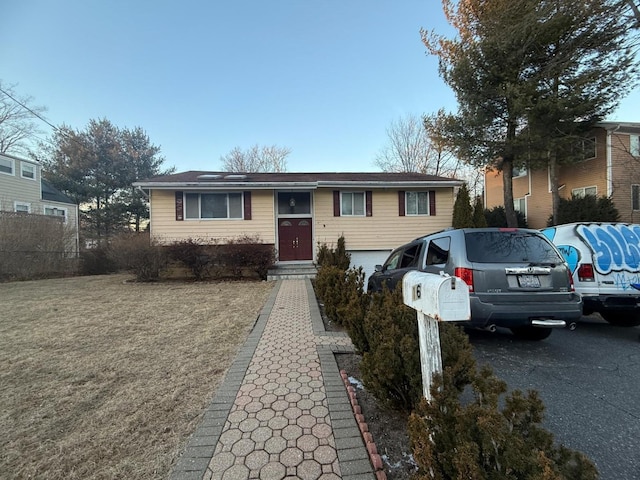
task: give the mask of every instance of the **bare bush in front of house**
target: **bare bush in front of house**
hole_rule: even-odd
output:
[[[244,235],[228,242],[224,247],[225,253],[224,262],[231,272],[236,277],[240,277],[248,271],[254,273],[262,280],[266,280],[268,271],[275,263],[276,259],[276,253],[273,245],[262,243],[259,236]]]
[[[0,280],[24,280],[68,275],[74,273],[77,268],[75,237],[73,230],[58,217],[29,214],[0,212]]]
[[[161,273],[165,271],[167,267],[167,255],[165,249],[151,240],[148,232],[142,233],[123,234],[111,240],[109,250],[109,255],[118,265],[121,269],[129,271],[136,275],[136,281],[145,282],[157,281],[160,277]]]
[[[210,269],[212,265],[212,258],[209,247],[196,240],[189,238],[190,239],[174,242],[167,247],[167,250],[170,258],[179,262],[189,269],[195,280],[199,281],[208,277],[210,273]]]
[[[117,261],[110,255],[110,247],[106,241],[91,248],[88,248],[80,252],[80,275],[103,275],[117,272],[119,268]]]

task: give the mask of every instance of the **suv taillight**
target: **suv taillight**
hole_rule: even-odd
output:
[[[595,281],[593,266],[592,264],[581,264],[578,270],[578,277],[579,281],[591,282]]]
[[[568,268],[567,267],[567,272],[569,280],[569,288],[571,292],[575,292],[575,287],[572,274],[570,269]]]
[[[469,288],[469,292],[474,292],[473,279],[473,270],[468,268],[457,267],[454,271],[454,275],[463,280],[467,284]]]

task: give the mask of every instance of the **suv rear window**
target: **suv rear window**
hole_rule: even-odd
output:
[[[470,262],[487,263],[517,263],[522,262],[545,263],[562,263],[563,261],[544,237],[527,232],[520,232],[491,231],[487,232],[466,232],[465,238],[467,257]]]

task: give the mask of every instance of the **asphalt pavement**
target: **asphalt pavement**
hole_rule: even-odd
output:
[[[557,330],[546,340],[538,342],[517,341],[507,330],[495,332],[469,331],[479,364],[490,364],[497,375],[507,382],[509,389],[538,390],[545,405],[545,427],[555,435],[556,441],[586,454],[596,464],[602,480],[638,480],[640,475],[640,327],[628,328],[610,326],[596,315],[582,318],[575,331]]]

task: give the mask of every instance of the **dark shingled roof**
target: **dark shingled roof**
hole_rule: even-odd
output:
[[[417,182],[445,182],[458,181],[457,179],[417,173],[390,173],[382,172],[360,173],[332,173],[328,172],[320,173],[248,173],[204,171],[188,171],[179,173],[154,177],[138,182],[144,186],[150,183],[158,184],[167,183],[205,183],[209,184],[233,182],[254,183],[304,183],[327,182],[355,182],[360,183],[367,182],[376,183]]]
[[[42,200],[49,201],[53,201],[62,203],[66,203],[75,205],[75,202],[70,198],[55,188],[49,183],[45,179],[41,179],[41,188]]]

